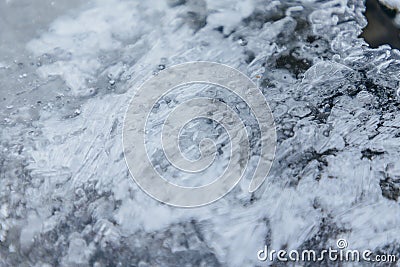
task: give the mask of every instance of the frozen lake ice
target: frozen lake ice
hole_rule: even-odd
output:
[[[322,249],[335,246],[337,238],[345,238],[352,249],[370,249],[376,253],[391,253],[400,257],[400,110],[400,52],[386,45],[373,49],[359,36],[367,23],[363,0],[309,1],[270,1],[256,0],[234,1],[189,0],[147,1],[100,0],[88,1],[49,1],[1,0],[0,6],[0,266],[258,266],[257,251],[267,245],[274,249]],[[241,184],[221,200],[201,208],[183,209],[161,204],[144,193],[132,180],[124,159],[122,143],[123,118],[130,100],[143,81],[172,65],[199,60],[218,62],[238,69],[247,75],[260,87],[272,110],[278,135],[276,157],[266,183],[253,194],[248,194],[246,183]],[[184,132],[189,137],[206,128],[201,122]],[[210,132],[219,133],[217,126]],[[214,170],[221,171],[221,163]]]

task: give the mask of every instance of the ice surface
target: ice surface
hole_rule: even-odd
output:
[[[1,58],[0,68],[1,112],[0,167],[0,265],[5,266],[192,266],[253,266],[258,264],[256,252],[266,244],[275,249],[321,249],[334,244],[337,237],[345,237],[352,249],[368,249],[400,254],[400,148],[400,96],[400,52],[387,46],[372,49],[358,36],[367,22],[363,15],[364,3],[357,0],[305,1],[144,1],[96,0],[75,7],[72,11],[43,22],[35,36],[21,39],[7,35],[13,28],[1,28],[0,33],[7,37],[5,42],[23,44],[11,58]],[[278,134],[276,158],[268,179],[262,188],[250,196],[244,184],[214,204],[196,209],[179,209],[160,204],[141,191],[129,176],[122,152],[121,132],[125,110],[136,88],[148,77],[171,65],[194,60],[206,60],[224,63],[242,70],[258,83],[273,110]],[[20,0],[2,2],[2,10],[13,10],[10,5]],[[195,140],[195,127],[186,134]],[[38,2],[34,8],[44,8],[44,3]],[[223,167],[222,163],[213,169],[219,172]],[[157,112],[166,112],[162,105]],[[238,111],[246,112],[239,104]]]
[[[394,9],[400,10],[400,1],[398,0],[380,0],[380,2],[386,5],[386,6],[391,8]]]

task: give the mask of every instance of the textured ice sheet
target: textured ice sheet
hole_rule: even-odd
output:
[[[358,36],[366,23],[362,1],[198,1],[91,1],[54,21],[47,30],[25,44],[27,56],[16,61],[6,60],[0,64],[1,89],[4,94],[1,116],[0,237],[0,266],[116,266],[251,266],[258,265],[256,252],[266,244],[275,249],[321,249],[334,245],[337,238],[347,238],[351,249],[366,249],[400,255],[400,209],[398,199],[400,192],[400,115],[399,108],[400,52],[387,46],[371,50]],[[243,184],[220,201],[205,207],[194,209],[180,209],[162,205],[142,192],[129,176],[122,152],[121,132],[124,113],[136,87],[145,79],[170,65],[195,60],[217,61],[238,68],[257,82],[269,102],[275,117],[278,134],[276,159],[267,182],[254,195],[249,195]]]

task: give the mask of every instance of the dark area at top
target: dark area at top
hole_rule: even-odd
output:
[[[377,0],[366,0],[366,10],[365,14],[368,20],[368,24],[361,35],[372,48],[376,48],[381,45],[388,44],[393,48],[400,49],[400,29],[396,27],[396,26],[393,20],[396,14],[396,10],[391,9],[382,4]]]

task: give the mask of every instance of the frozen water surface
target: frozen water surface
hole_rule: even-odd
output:
[[[258,264],[256,252],[266,244],[275,249],[322,249],[335,245],[337,237],[347,238],[350,248],[400,255],[400,95],[400,52],[387,46],[371,49],[359,36],[366,23],[363,1],[351,0],[319,1],[218,1],[204,0],[134,1],[102,0],[85,2],[71,1],[54,2],[42,1],[2,0],[0,4],[0,89],[1,95],[0,200],[0,266],[253,266]],[[160,204],[141,191],[130,177],[123,157],[121,133],[125,110],[135,90],[145,79],[171,65],[196,60],[220,62],[239,69],[258,83],[273,110],[278,134],[276,158],[268,179],[262,188],[251,195],[243,183],[220,201],[198,209],[179,209]],[[208,128],[198,122],[185,130],[189,139],[183,141],[190,155],[190,140],[195,140],[196,127]],[[225,156],[221,156],[222,164],[214,166],[216,171],[222,168]],[[162,104],[157,112],[165,112]]]

